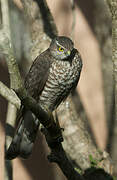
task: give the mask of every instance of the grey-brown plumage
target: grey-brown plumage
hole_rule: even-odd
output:
[[[53,111],[58,107],[60,103],[66,99],[69,94],[77,85],[82,67],[82,61],[79,53],[74,47],[74,45],[72,41],[68,38],[63,36],[59,36],[52,40],[52,41],[49,48],[37,57],[33,63],[25,79],[25,86],[27,90],[32,97],[36,99],[45,110]],[[26,154],[26,147],[31,143],[32,143],[30,148],[29,149],[27,154],[30,154],[36,135],[38,123],[33,125],[37,128],[35,132],[33,132],[33,128],[32,130],[26,130],[29,132],[24,131],[25,124],[23,127],[23,122],[24,121],[25,123],[25,117],[21,122],[19,127],[21,127],[22,125],[22,128],[19,132],[20,133],[16,139],[20,138],[19,143],[17,150],[16,149],[14,150],[18,152],[13,157],[13,146],[18,140],[11,144],[12,145],[9,149],[9,153],[7,151],[7,159],[9,157],[12,159],[18,155],[25,157],[25,155],[23,156],[23,153]],[[33,139],[28,137],[35,133],[34,134]],[[31,122],[35,122],[32,117]],[[15,136],[18,134],[18,130],[17,131],[17,132]],[[28,136],[26,134],[28,133]],[[9,155],[10,152],[10,157]]]
[[[32,66],[25,80],[25,86],[28,91],[32,97],[34,97],[38,102],[39,100],[40,104],[46,108],[51,111],[55,110],[60,103],[67,97],[71,90],[75,88],[79,79],[82,65],[82,63],[80,55],[77,50],[73,48],[73,43],[69,38],[63,37],[57,37],[57,38],[53,40],[50,46],[50,48],[45,51],[39,56],[37,57]],[[59,48],[66,48],[60,51],[59,52]]]

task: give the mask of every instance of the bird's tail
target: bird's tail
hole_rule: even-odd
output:
[[[22,118],[21,118],[17,129],[13,139],[7,151],[6,152],[5,157],[7,160],[11,160],[19,156],[25,159],[29,157],[29,156],[32,152],[33,147],[36,137],[39,125],[39,122],[37,118],[33,115],[31,111],[24,111]]]

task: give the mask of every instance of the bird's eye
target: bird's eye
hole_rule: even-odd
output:
[[[63,52],[64,49],[60,47],[59,46],[59,51]]]

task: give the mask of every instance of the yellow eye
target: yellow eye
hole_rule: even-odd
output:
[[[64,49],[60,47],[59,46],[59,51],[63,52]]]

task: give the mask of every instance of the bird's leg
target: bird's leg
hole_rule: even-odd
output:
[[[61,141],[59,142],[63,141],[61,130],[60,125],[58,120],[59,119],[55,117],[55,119],[52,113],[51,111],[50,113],[50,120],[49,118],[50,122],[50,126],[47,127],[47,130],[49,130],[49,134],[51,135],[53,140],[55,141],[59,141],[57,142]]]
[[[62,131],[64,131],[64,128],[60,127],[60,124],[58,118],[57,110],[55,110],[54,113],[54,117],[56,124],[61,130]]]
[[[63,141],[63,139],[61,129],[59,123],[55,121],[56,117],[54,120],[54,117],[52,113],[53,112],[48,111],[48,114],[49,118],[46,124],[45,122],[44,124],[42,123],[44,127],[44,128],[41,129],[41,130],[45,136],[49,145],[49,146],[53,146],[57,143],[59,143]]]

